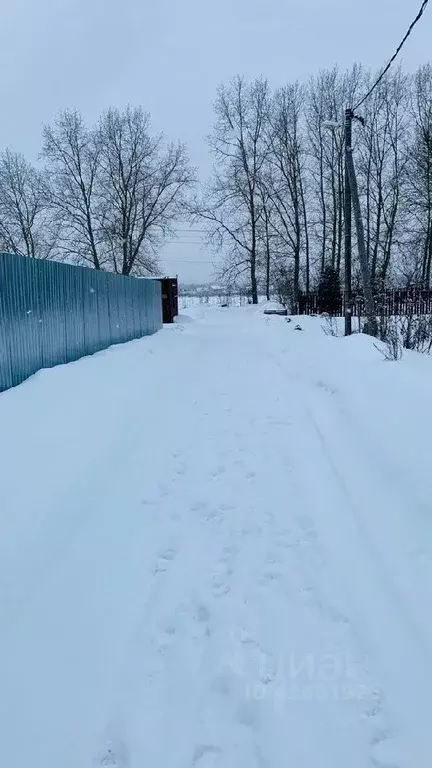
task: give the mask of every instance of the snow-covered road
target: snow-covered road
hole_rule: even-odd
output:
[[[264,318],[261,309],[195,309],[191,317],[159,334],[39,375],[0,397],[1,448],[0,577],[0,764],[6,768],[288,768],[367,768],[429,768],[432,755],[430,724],[432,677],[432,503],[430,398],[432,361],[412,355],[397,364],[384,363],[369,338],[335,339],[324,336],[318,319],[304,319],[302,333],[282,318]]]

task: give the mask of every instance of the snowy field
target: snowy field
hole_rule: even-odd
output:
[[[190,309],[200,307],[219,307],[222,305],[226,305],[229,307],[242,307],[248,305],[248,297],[239,295],[206,295],[204,294],[199,296],[186,296],[180,295],[178,299],[179,303],[179,310],[182,311],[186,309]],[[260,297],[261,302],[265,300],[264,297]]]
[[[397,363],[385,362],[368,337],[332,338],[322,332],[320,319],[300,318],[301,332],[279,317],[263,317],[262,308],[197,307],[161,333],[37,375],[0,396],[1,447],[0,576],[0,764],[6,768],[232,768],[431,768],[432,606],[432,359],[409,352]]]

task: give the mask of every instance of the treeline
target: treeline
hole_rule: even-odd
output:
[[[344,231],[344,111],[362,97],[376,76],[357,65],[344,74],[336,68],[322,72],[305,84],[296,82],[273,92],[264,78],[249,82],[239,76],[218,90],[215,106],[216,120],[208,142],[215,161],[213,173],[203,192],[190,207],[191,216],[204,222],[210,244],[224,253],[223,276],[232,286],[246,284],[255,302],[259,291],[289,293],[295,301],[300,292],[315,289],[325,269],[331,266],[342,278]],[[430,287],[432,259],[432,67],[428,63],[411,76],[399,68],[389,73],[360,110],[365,124],[355,121],[353,143],[364,222],[367,252],[372,279],[377,290],[393,285]],[[354,289],[361,287],[354,239]]]
[[[273,92],[264,78],[249,82],[240,77],[219,88],[215,103],[215,122],[208,141],[214,161],[212,177],[192,199],[196,178],[184,145],[165,142],[164,136],[151,134],[149,117],[141,108],[109,109],[94,126],[87,127],[77,111],[66,111],[42,133],[41,168],[34,168],[24,156],[5,149],[0,156],[0,249],[35,257],[62,259],[124,274],[156,272],[158,252],[179,219],[203,223],[210,247],[223,253],[223,265],[218,276],[233,291],[247,292],[255,301],[260,291],[296,300],[299,294],[316,289],[326,268],[332,268],[342,281],[344,232],[344,112],[364,95],[376,76],[356,64],[350,71],[324,70],[305,84],[295,82]],[[427,64],[411,75],[399,68],[389,72],[360,110],[365,125],[355,121],[353,141],[368,259],[373,283],[377,291],[387,287],[415,285],[430,289],[432,264],[432,66]],[[354,238],[353,290],[360,289],[360,275]]]
[[[195,171],[191,168],[184,144],[165,143],[163,135],[153,135],[150,130],[149,117],[142,109],[129,107],[122,111],[111,109],[103,114],[96,125],[87,127],[78,111],[64,111],[52,125],[44,128],[42,152],[43,168],[37,169],[21,154],[6,150],[0,154],[0,249],[34,258],[54,258],[126,275],[133,273],[149,274],[157,271],[157,253],[166,236],[173,231],[173,223],[183,211],[186,194],[195,181]]]

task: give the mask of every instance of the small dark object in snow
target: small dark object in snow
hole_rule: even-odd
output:
[[[298,324],[297,324],[294,329],[294,330],[301,331],[303,330],[301,326]]]
[[[292,318],[291,317],[287,317],[286,321],[287,323],[291,323],[292,322]]]
[[[264,312],[265,315],[270,315],[287,316],[288,312],[287,309],[265,309]]]
[[[222,304],[221,303],[221,308],[227,308],[228,306],[228,304],[226,303]]]

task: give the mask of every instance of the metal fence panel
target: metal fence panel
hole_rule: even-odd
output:
[[[100,348],[108,347],[111,342],[111,327],[110,316],[108,275],[102,272],[99,276],[100,278],[98,282],[98,305],[99,327],[99,331],[100,335],[99,340],[104,346]]]
[[[116,277],[108,273],[106,274],[107,284],[107,289],[109,310],[110,326],[110,334],[113,344],[121,343],[122,339],[120,324],[118,297],[118,289]]]
[[[128,338],[135,338],[134,308],[133,303],[133,291],[124,290],[123,304],[124,308],[125,320],[125,327],[126,333]],[[124,280],[123,283],[124,286]]]
[[[41,339],[42,355],[42,367],[49,367],[67,362],[66,345],[66,316],[63,310],[64,292],[62,277],[61,265],[54,262],[47,262],[42,269],[37,269],[37,265],[35,264],[37,278],[40,313],[43,307],[43,316],[38,317],[41,321],[39,330]],[[4,291],[8,290],[7,283]]]
[[[153,304],[153,300],[150,296],[147,303],[147,305],[149,309],[147,315],[147,320],[150,324],[151,330],[153,329],[153,325],[155,312],[155,308]],[[149,292],[149,287],[147,284],[147,289]]]
[[[105,319],[101,317],[104,311],[104,307],[103,302],[100,302],[99,292],[101,287],[96,270],[89,270],[84,274],[83,285],[83,319],[84,343],[88,354],[92,354],[100,349],[100,341],[103,337],[105,323]]]
[[[10,256],[6,261],[5,278],[3,284],[2,293],[8,284],[8,290],[4,292],[3,300],[7,318],[7,333],[9,337],[9,352],[12,356],[11,365],[11,381],[12,387],[20,382],[20,370],[37,370],[42,356],[40,325],[42,321],[39,307],[36,275],[33,262],[29,260],[29,264],[25,265],[22,259],[15,259]]]
[[[40,369],[72,361],[112,345],[153,333],[162,328],[161,287],[158,280],[140,280],[54,262],[35,260],[0,252],[0,392],[18,384]]]
[[[142,280],[143,285],[143,289],[146,295],[146,302],[144,302],[141,308],[141,316],[142,332],[146,334],[146,329],[150,328],[150,332],[152,332],[152,324],[151,319],[153,311],[153,307],[151,303],[151,299],[147,293],[147,281]]]
[[[152,315],[153,331],[151,332],[155,332],[163,325],[163,321],[161,283],[159,283],[160,288],[156,292],[152,289],[152,301],[150,302],[152,307]]]
[[[71,362],[81,357],[83,348],[85,350],[85,341],[83,315],[83,289],[82,270],[72,266],[66,265],[66,269],[61,272],[64,278],[64,296],[66,316],[66,354],[67,362]]]
[[[128,339],[133,338],[133,308],[131,302],[131,298],[129,298],[131,291],[127,290],[127,284],[123,281],[117,281],[118,291],[119,318],[121,337],[121,341],[125,341]]]
[[[0,391],[7,389],[13,385],[12,378],[10,346],[9,317],[6,305],[4,287],[6,279],[6,267],[4,261],[0,257]]]
[[[141,320],[140,307],[143,302],[140,301],[139,286],[139,281],[136,281],[132,288],[131,295],[132,302],[133,320],[133,333],[134,337],[138,337],[142,335],[142,327]]]

